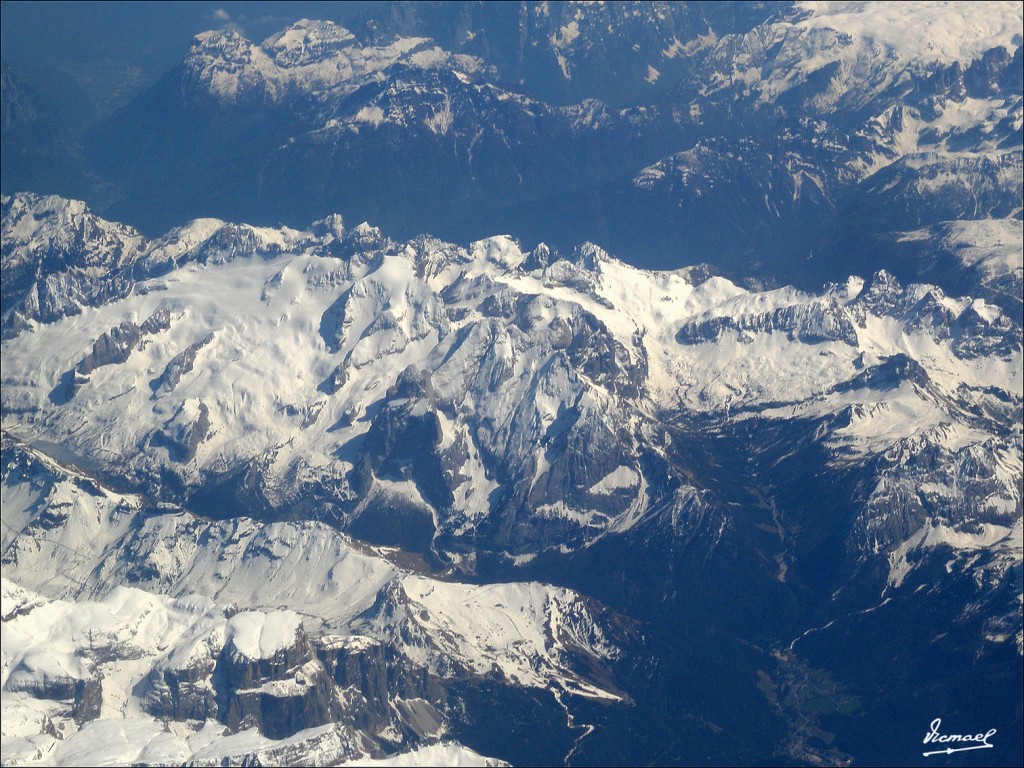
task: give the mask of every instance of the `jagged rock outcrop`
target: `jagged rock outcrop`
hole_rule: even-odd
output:
[[[154,391],[154,398],[165,395],[174,390],[182,377],[192,371],[197,354],[213,340],[215,334],[211,333],[192,344],[169,362],[160,376],[150,382],[150,386]]]
[[[703,318],[688,322],[679,331],[676,336],[679,343],[694,344],[718,341],[726,330],[739,332],[741,340],[745,336],[744,332],[768,333],[777,331],[786,333],[791,340],[812,344],[828,341],[841,341],[855,347],[857,343],[857,333],[849,315],[834,301],[827,300],[814,303],[781,307],[759,314]]]
[[[209,409],[205,403],[193,400],[186,400],[180,407],[173,417],[166,422],[162,428],[152,433],[149,440],[151,446],[165,448],[171,460],[178,463],[186,463],[193,460],[200,445],[209,435],[211,427]]]

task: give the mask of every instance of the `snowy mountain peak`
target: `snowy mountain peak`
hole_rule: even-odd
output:
[[[801,2],[745,33],[725,36],[701,62],[700,95],[726,94],[762,108],[801,104],[801,111],[823,114],[865,109],[881,96],[886,105],[901,102],[902,82],[923,81],[954,66],[959,73],[997,48],[1012,53],[1022,45],[1020,4],[1014,3],[987,3],[982,9],[972,3],[916,2],[879,4],[867,2]],[[995,58],[1008,59],[1005,51]]]
[[[301,66],[323,60],[335,55],[341,50],[357,43],[351,32],[342,26],[330,21],[317,21],[302,19],[263,41],[262,47],[272,53],[274,59],[279,65],[289,67]]]
[[[199,34],[184,61],[186,75],[220,101],[230,103],[249,98],[274,102],[291,94],[328,98],[343,97],[365,84],[383,79],[385,70],[399,63],[414,69],[430,69],[451,66],[462,72],[474,72],[483,69],[482,61],[473,57],[449,54],[424,37],[399,37],[381,45],[361,46],[347,29],[330,21],[313,21],[304,19],[269,37],[261,44],[255,44],[233,30],[210,31]]]
[[[793,27],[799,30],[829,29],[840,33],[855,46],[864,46],[876,51],[887,51],[913,65],[924,66],[957,62],[968,63],[994,48],[1017,49],[1024,41],[1022,30],[1024,19],[1020,4],[1015,2],[992,2],[979,6],[972,2],[897,2],[882,4],[867,2],[819,2],[815,0],[796,2],[799,16]]]
[[[83,202],[20,192],[12,196],[4,196],[2,203],[2,248],[0,254],[2,269],[3,332],[5,336],[24,328],[26,322],[34,318],[48,321],[67,314],[75,314],[84,306],[97,301],[107,300],[122,292],[127,285],[111,278],[120,271],[131,267],[140,251],[147,243],[144,237],[131,227],[106,221],[93,214]]]
[[[193,44],[183,62],[187,76],[194,79],[211,94],[226,102],[234,102],[240,99],[253,97],[273,100],[278,95],[279,87],[276,65],[263,49],[250,41],[233,29],[203,32],[196,36]]]
[[[19,258],[34,254],[38,258],[53,259],[55,253],[63,253],[67,257],[78,256],[90,261],[101,249],[111,258],[122,258],[136,246],[143,242],[143,237],[131,227],[106,221],[95,215],[84,202],[51,195],[42,196],[32,193],[20,193],[13,195],[3,195],[2,202],[4,284],[13,279],[9,271],[19,268]],[[96,266],[109,269],[113,264],[108,260]]]

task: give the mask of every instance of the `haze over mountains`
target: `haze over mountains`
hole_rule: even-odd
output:
[[[84,128],[46,108],[14,68],[3,70],[3,763],[69,764],[100,759],[146,764],[335,764],[356,759],[530,764],[921,763],[921,735],[937,716],[952,730],[999,732],[971,761],[1020,762],[1022,653],[1022,335],[1024,100],[1020,4],[1006,4],[396,3],[377,6],[356,24],[297,19],[257,42],[234,26],[197,34],[178,65],[121,107]]]
[[[231,29],[197,36],[178,67],[117,112],[92,127],[75,148],[54,136],[52,153],[73,153],[93,174],[95,205],[154,236],[192,217],[212,215],[259,224],[300,227],[331,213],[373,223],[398,237],[426,232],[463,242],[503,231],[568,248],[588,238],[642,266],[671,267],[712,260],[721,267],[816,287],[824,279],[840,280],[836,259],[913,278],[916,270],[879,258],[875,236],[955,219],[1011,216],[1020,209],[1020,20],[1009,7],[922,9],[915,15],[782,6],[506,4],[426,4],[398,4],[353,32],[336,23],[300,21],[258,43]],[[21,160],[11,151],[3,189],[82,193],[81,173],[73,167],[65,180],[47,179],[42,150]],[[20,90],[5,85],[12,126],[31,123]],[[930,44],[919,44],[914,25],[929,24]]]

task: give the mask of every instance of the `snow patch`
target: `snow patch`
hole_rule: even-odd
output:
[[[640,483],[640,477],[634,469],[624,466],[619,466],[596,483],[589,489],[589,493],[602,495],[613,493],[619,490],[634,488]]]
[[[247,611],[236,614],[228,621],[227,636],[229,640],[239,652],[251,659],[268,659],[294,645],[302,624],[300,616],[293,611],[283,610],[270,613]]]

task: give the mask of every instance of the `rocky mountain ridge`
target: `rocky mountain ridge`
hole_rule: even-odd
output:
[[[809,293],[795,289],[749,290],[700,267],[660,273],[631,268],[590,243],[566,255],[542,245],[526,253],[508,236],[459,246],[428,237],[396,242],[365,223],[349,229],[337,215],[298,231],[198,220],[152,241],[138,238],[104,262],[117,226],[94,218],[76,202],[23,196],[4,200],[5,232],[35,227],[3,255],[17,265],[35,248],[60,253],[67,229],[45,223],[74,213],[90,224],[65,272],[105,263],[89,280],[122,286],[89,303],[73,292],[46,317],[21,312],[4,343],[5,575],[49,598],[80,600],[120,584],[175,598],[196,592],[252,610],[290,609],[327,622],[327,633],[367,636],[402,666],[375,672],[342,697],[350,662],[318,650],[316,634],[299,641],[285,677],[272,670],[232,672],[230,643],[213,641],[205,661],[156,672],[142,701],[161,717],[209,718],[279,738],[331,722],[363,723],[344,702],[377,702],[370,734],[381,750],[430,742],[444,722],[473,748],[489,752],[478,729],[493,703],[512,690],[558,690],[540,707],[567,707],[568,729],[588,700],[608,700],[597,720],[622,716],[652,681],[629,670],[673,623],[689,615],[741,622],[760,600],[790,605],[766,623],[749,623],[755,643],[790,644],[816,626],[896,600],[933,601],[912,591],[937,562],[956,562],[938,595],[975,585],[960,620],[984,658],[1021,657],[1019,610],[1006,596],[1021,565],[1021,332],[1019,323],[993,304],[922,285],[904,286],[885,271]],[[720,613],[716,587],[679,592],[700,571],[724,586],[744,580],[750,599]],[[628,593],[610,579],[624,557],[652,572]],[[387,678],[391,697],[425,702],[386,716],[378,681]],[[844,487],[842,504],[823,518],[815,501]],[[439,682],[411,690],[406,667]],[[281,577],[305,557],[303,587]],[[67,563],[61,578],[37,581],[55,559]],[[504,692],[469,706],[490,679]],[[84,479],[57,481],[54,460]],[[295,706],[270,706],[289,689]],[[537,616],[531,637],[521,616]]]
[[[393,3],[336,22],[299,19],[247,36],[230,8],[217,13],[174,69],[116,113],[72,138],[5,64],[2,226],[2,729],[4,764],[345,764],[905,764],[920,752],[919,734],[933,719],[999,735],[981,763],[1019,763],[1021,734],[1024,405],[1021,12],[1019,3]]]

